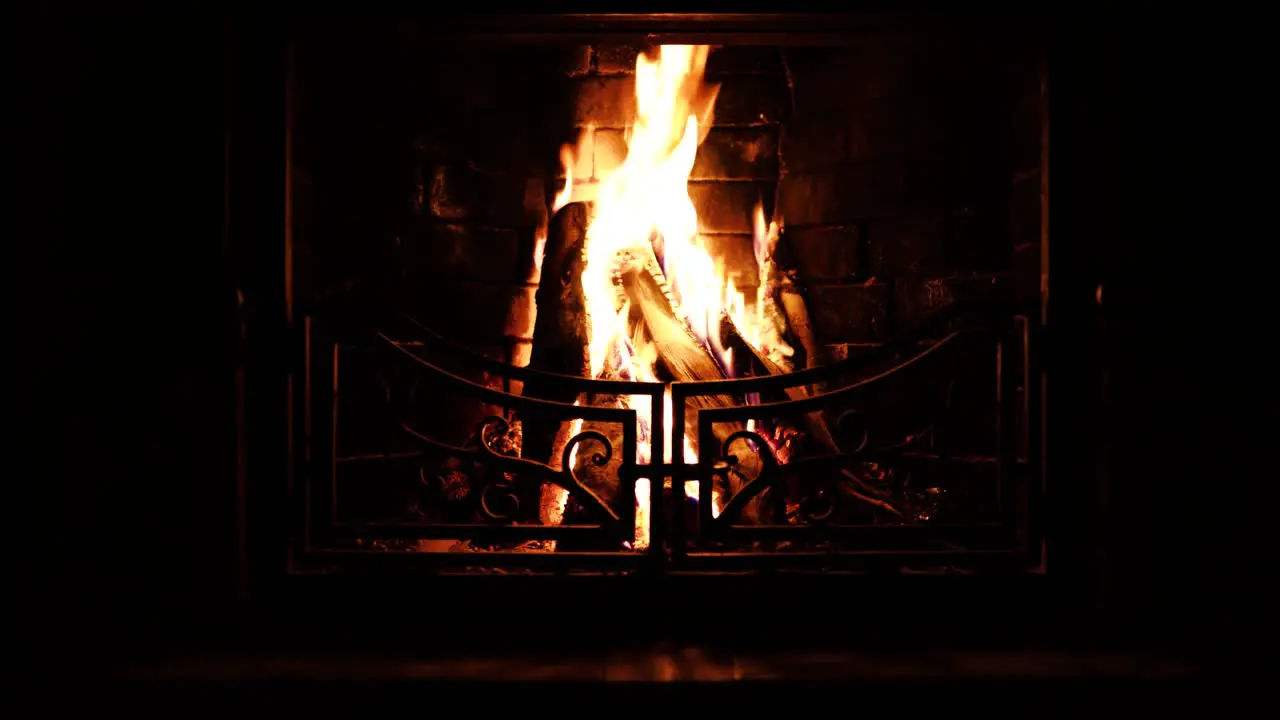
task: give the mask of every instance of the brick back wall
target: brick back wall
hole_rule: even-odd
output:
[[[817,335],[840,357],[853,345],[878,342],[908,328],[957,298],[1007,292],[1012,280],[1007,221],[1009,104],[1003,67],[1006,55],[992,38],[959,32],[873,34],[850,46],[788,48],[783,51],[794,103],[791,115],[781,125],[778,206],[785,225],[783,248],[805,291]]]
[[[382,23],[313,27],[298,41],[294,101],[294,250],[296,311],[315,314],[363,334],[398,312],[407,312],[485,355],[510,362],[527,361],[533,314],[532,258],[536,228],[545,221],[560,145],[573,137],[570,47],[437,46]],[[480,417],[493,412],[470,399],[441,392],[430,396],[438,408],[423,429],[445,440],[462,441]],[[345,363],[340,402],[346,408],[372,407],[360,416],[374,423],[373,410],[385,403],[367,374],[383,372],[354,358]],[[357,432],[339,432],[339,455],[358,455],[388,451],[387,447],[366,447]],[[500,380],[454,368],[474,381],[496,386]],[[383,442],[394,433],[373,433],[368,442]]]
[[[546,221],[561,144],[572,139],[573,88],[569,77],[578,59],[576,48],[453,47],[433,54],[423,72],[435,80],[415,92],[421,106],[415,117],[414,153],[410,155],[409,228],[405,267],[417,306],[433,325],[476,348],[489,349],[512,363],[526,361],[533,324],[536,281],[533,271],[534,234]]]
[[[531,274],[535,230],[544,220],[560,144],[571,139],[571,88],[562,70],[573,60],[565,48],[431,47],[418,38],[345,26],[307,34],[299,44],[295,95],[294,194],[296,287],[300,310],[351,308],[408,310],[453,336],[486,351],[505,348],[507,337],[527,336],[532,299]]]

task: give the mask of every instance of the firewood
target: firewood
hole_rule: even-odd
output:
[[[665,279],[654,255],[643,248],[629,252],[632,256],[622,259],[618,272],[620,284],[633,313],[642,322],[663,366],[675,381],[689,382],[726,379],[727,375],[718,362],[676,314],[672,298],[666,290]],[[694,450],[701,459],[703,451],[719,456],[720,447],[704,449],[699,447],[697,412],[702,409],[735,407],[740,404],[728,395],[690,396],[685,403],[686,433]],[[729,497],[736,493],[763,467],[757,457],[739,454],[739,462],[735,469],[727,474]],[[712,430],[718,446],[734,433],[745,429],[745,424],[736,422],[715,424]],[[749,522],[763,522],[765,505],[758,496],[744,508],[741,518]],[[683,438],[671,438],[673,457],[678,457]]]
[[[606,438],[611,448],[603,464],[596,464],[595,457],[606,455],[606,450],[597,439],[586,439],[578,445],[573,467],[574,474],[583,484],[621,513],[621,503],[634,501],[630,498],[624,500],[619,498],[619,478],[624,450],[623,428],[621,424],[595,421],[584,421],[578,433],[591,432],[598,433]],[[625,407],[625,399],[613,394],[588,394],[582,398],[583,404],[595,407]],[[598,378],[605,380],[617,380],[622,378],[616,363],[610,357]],[[601,518],[584,519],[590,522],[599,522]]]
[[[664,291],[662,278],[656,260],[638,256],[623,265],[619,273],[621,285],[635,315],[643,322],[649,340],[657,348],[657,357],[674,380],[685,382],[705,381],[726,379],[727,375],[708,349],[697,339],[675,312],[671,299]],[[728,395],[690,397],[687,424],[688,429],[696,428],[696,409],[733,407],[738,404]],[[716,427],[716,437],[722,440],[743,427],[735,423]],[[697,438],[692,438],[695,447]]]
[[[728,315],[723,315],[721,321],[721,331],[726,337],[726,343],[737,353],[746,353],[767,375],[781,375],[785,372],[775,363],[767,358],[746,340]],[[822,413],[818,411],[802,415],[802,423],[809,437],[820,445],[827,452],[838,452],[838,446],[827,425]],[[799,400],[810,397],[810,391],[805,386],[787,387],[783,391],[789,400]]]
[[[606,455],[606,450],[596,438],[586,439],[579,444],[573,462],[573,473],[576,478],[620,515],[625,515],[625,505],[635,503],[635,497],[620,487],[621,466],[625,450],[622,427],[618,424],[589,421],[582,423],[580,433],[593,432],[605,436],[612,449],[611,454]],[[604,521],[595,510],[571,500],[565,505],[564,524],[596,524]],[[611,396],[594,396],[592,404],[596,406],[619,406],[618,398]],[[575,549],[612,550],[615,548],[593,546]],[[598,456],[606,459],[602,464],[595,463]],[[573,549],[575,545],[566,545],[564,549]]]
[[[841,493],[853,499],[879,508],[899,517],[903,514],[892,504],[884,499],[888,493],[868,484],[848,469],[841,469],[841,476],[857,489],[843,485],[839,486]],[[729,316],[722,316],[722,330],[728,337],[727,341],[735,350],[747,353],[757,365],[770,375],[783,375],[783,370],[747,342]],[[824,453],[838,454],[842,449],[831,433],[822,410],[804,414],[801,419],[807,437],[815,442]],[[790,400],[800,400],[810,396],[810,390],[804,386],[788,387],[784,392]]]
[[[805,367],[811,368],[829,364],[832,359],[827,348],[819,343],[814,332],[803,295],[790,274],[780,275],[777,293],[789,330],[804,352],[806,360]],[[820,388],[814,387],[809,390],[814,393],[821,392]]]
[[[559,210],[550,221],[535,296],[536,314],[529,368],[557,374],[586,377],[589,372],[588,345],[589,331],[580,276],[583,265],[583,246],[588,215],[586,205],[572,202]],[[526,413],[523,418],[523,457],[547,463],[558,469],[563,448],[569,439],[570,423]],[[553,523],[559,519],[563,490],[545,482],[535,497],[531,495],[527,500],[537,508],[540,522]],[[532,380],[524,383],[521,393],[527,397],[564,402],[574,402],[575,392],[554,381]]]
[[[582,249],[587,219],[586,207],[580,203],[571,203],[560,210],[551,220],[535,298],[536,314],[529,368],[558,374],[584,377],[589,374],[589,328],[580,276],[583,265]],[[555,450],[566,441],[567,428],[561,428],[562,423],[546,418],[532,416],[524,419],[524,457],[559,465],[559,453]],[[523,394],[528,397],[572,403],[577,395],[573,391],[554,381],[530,380],[524,384]]]

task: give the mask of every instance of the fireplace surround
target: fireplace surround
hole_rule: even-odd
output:
[[[1034,16],[772,15],[288,18],[278,65],[268,67],[285,166],[280,194],[282,239],[237,247],[241,312],[241,580],[285,604],[415,588],[455,595],[460,606],[489,607],[503,582],[530,583],[552,596],[613,593],[663,607],[693,587],[716,596],[852,592],[871,583],[905,609],[920,582],[981,598],[1038,588],[1052,575],[1052,533],[1045,524],[1042,385],[1048,268],[1047,84],[1043,28]],[[592,178],[625,154],[637,58],[673,44],[711,45],[705,78],[719,86],[714,119],[688,176],[699,239],[738,285],[752,293],[762,280],[752,249],[752,208],[781,222],[775,258],[784,291],[800,298],[810,325],[803,343],[793,316],[787,324],[796,372],[719,381],[630,383],[625,392],[648,398],[654,428],[668,416],[675,428],[648,438],[655,458],[687,433],[700,452],[657,463],[637,457],[640,426],[634,411],[544,400],[528,389],[539,383],[586,396],[624,391],[599,379],[559,377],[535,366],[541,246],[572,211],[551,209],[569,174]],[[531,417],[617,424],[617,435],[588,432],[570,445],[607,469],[616,492],[602,501],[566,464],[572,452],[522,458],[512,426]],[[821,415],[838,448],[782,463],[771,438],[718,432],[713,423],[805,423]],[[544,487],[568,488],[570,520],[550,524],[535,511]],[[884,495],[838,490],[850,467],[888,483]],[[752,466],[741,503],[720,490],[738,463]],[[689,415],[680,410],[711,394],[733,396],[730,406]],[[768,507],[768,519],[742,519],[750,503]],[[630,503],[637,482],[662,490]],[[559,155],[566,142],[580,149],[570,166]]]

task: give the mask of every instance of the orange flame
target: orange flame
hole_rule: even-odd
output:
[[[755,243],[763,278],[751,312],[743,293],[697,237],[698,215],[687,189],[698,146],[709,131],[718,86],[703,82],[709,46],[668,45],[660,47],[653,57],[643,53],[637,60],[635,81],[636,115],[626,138],[627,152],[621,163],[601,177],[601,162],[596,164],[593,182],[573,175],[578,159],[594,145],[584,140],[594,131],[589,127],[576,145],[563,147],[561,156],[566,178],[565,188],[554,198],[553,211],[574,200],[592,200],[593,210],[586,232],[582,281],[586,312],[590,322],[588,350],[591,377],[598,377],[614,357],[633,381],[657,382],[652,348],[635,348],[628,323],[629,308],[619,301],[612,274],[618,253],[633,248],[652,248],[660,258],[674,297],[676,312],[699,340],[729,368],[734,367],[730,348],[722,347],[719,330],[722,318],[728,316],[744,339],[763,355],[782,358],[791,354],[776,328],[765,320],[765,308],[772,304],[762,272],[779,234],[777,223],[765,226],[763,207],[757,204]],[[636,549],[648,546],[649,482],[642,479],[636,482]],[[622,400],[636,410],[643,430],[637,453],[642,462],[650,462],[651,411],[644,395]],[[672,409],[669,391],[664,397],[664,462],[671,462]],[[683,440],[685,462],[697,462],[687,435]],[[687,495],[698,498],[697,482],[686,483]],[[720,512],[720,496],[713,492],[713,512]]]

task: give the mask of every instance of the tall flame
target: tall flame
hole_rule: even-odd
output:
[[[697,214],[686,187],[699,142],[699,118],[709,118],[716,91],[702,84],[708,46],[663,46],[654,60],[642,54],[637,61],[635,88],[637,101],[635,121],[627,136],[627,155],[619,167],[606,178],[599,178],[593,215],[586,232],[585,265],[582,277],[587,311],[592,323],[589,350],[591,375],[600,375],[610,348],[626,330],[612,283],[611,267],[618,252],[650,242],[655,236],[662,239],[666,270],[683,309],[705,311],[704,291],[712,278],[710,257],[696,245]]]
[[[687,189],[699,144],[709,130],[718,86],[706,84],[703,77],[710,46],[666,45],[652,55],[639,55],[635,75],[636,113],[627,137],[627,154],[620,164],[604,177],[597,176],[591,186],[573,174],[579,155],[592,145],[580,142],[561,151],[567,185],[555,199],[553,211],[575,199],[593,199],[593,212],[586,231],[582,285],[590,329],[588,349],[591,377],[599,377],[614,358],[622,375],[636,381],[657,382],[652,348],[637,347],[627,321],[629,309],[619,301],[612,275],[617,253],[646,245],[659,257],[676,302],[676,311],[698,339],[732,372],[733,357],[720,341],[721,319],[728,315],[745,340],[764,355],[783,357],[790,354],[777,329],[765,319],[764,308],[772,305],[764,289],[754,300],[754,311],[748,308],[745,296],[698,238],[698,215]],[[762,270],[777,240],[778,224],[765,225],[762,205],[756,205],[756,254]],[[636,548],[647,546],[649,485],[643,480],[637,482]],[[647,400],[623,399],[637,411],[641,423],[640,460],[650,461],[651,412]],[[665,399],[664,461],[671,462],[671,402],[669,393]],[[688,437],[683,438],[684,460],[696,461]],[[697,497],[697,483],[686,484],[688,495]],[[719,497],[713,496],[713,511],[719,514]]]

